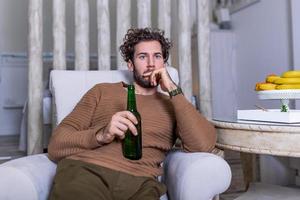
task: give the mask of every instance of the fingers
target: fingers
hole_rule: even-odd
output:
[[[112,126],[108,132],[108,133],[104,135],[104,137],[106,141],[110,141],[114,140],[115,137],[122,139],[124,139],[125,135],[125,132],[124,132],[116,127]]]
[[[114,134],[114,136],[122,140],[123,139],[125,138],[125,132],[119,129],[115,129]]]
[[[160,85],[161,89],[166,92],[170,91],[177,87],[177,86],[171,78],[166,68],[162,68],[149,72],[145,73],[144,76],[149,75],[149,79],[151,86],[156,86]],[[150,75],[148,74],[151,73]]]
[[[153,70],[155,71],[148,72],[143,74],[143,77],[149,77],[149,80],[152,86],[157,86],[161,78],[161,72],[157,70]]]
[[[129,120],[125,118],[120,118],[120,126],[123,126],[121,127],[125,126],[126,127],[122,129],[120,128],[122,131],[126,132],[128,128],[134,135],[137,135],[137,130],[135,126],[132,122],[132,121]]]
[[[149,71],[149,72],[143,74],[143,77],[147,77],[151,75],[153,71]]]
[[[138,122],[138,121],[134,115],[131,112],[127,111],[124,111],[116,113],[114,116],[113,115],[110,125],[111,123],[111,127],[109,132],[113,134],[122,139],[124,138],[124,136],[125,132],[129,129],[133,134],[134,135],[138,135],[137,130],[135,126]]]
[[[150,76],[150,81],[152,86],[157,86],[161,78],[161,72],[159,71],[153,71],[153,72]]]
[[[96,137],[99,144],[105,144],[110,143],[116,138],[123,139],[125,138],[125,134],[128,129],[132,132],[132,134],[136,136],[138,133],[136,128],[134,124],[137,124],[138,122],[137,118],[130,112],[128,111],[121,111],[123,112],[118,112],[112,116],[111,120],[108,124],[103,130],[102,132],[97,133]]]
[[[128,128],[127,125],[123,124],[125,123],[118,122],[116,125],[116,127],[122,131],[122,132],[126,132]]]
[[[171,79],[166,69],[167,68],[161,68],[159,69],[145,73],[144,72],[143,77],[149,77],[149,80],[152,86],[156,86],[162,82],[170,82],[171,80]]]
[[[129,111],[121,111],[123,112],[119,112],[120,116],[124,117],[126,119],[130,120],[132,123],[137,124],[138,122],[138,121],[134,114],[133,114]]]

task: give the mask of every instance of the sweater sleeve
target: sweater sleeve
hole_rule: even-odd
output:
[[[68,156],[96,148],[100,146],[96,139],[96,134],[99,130],[103,128],[102,125],[91,127],[92,117],[94,113],[99,100],[100,100],[101,94],[100,89],[95,86],[87,92],[82,98],[69,115],[65,118],[63,120],[54,131],[50,140],[48,147],[48,155],[50,159],[54,161],[58,161]]]
[[[174,109],[176,118],[177,126],[176,128],[178,135],[182,141],[184,150],[188,152],[208,152],[212,151],[215,145],[216,141],[216,131],[213,125],[208,121],[196,110],[192,104],[188,102],[186,98],[182,95],[176,95],[171,99]]]

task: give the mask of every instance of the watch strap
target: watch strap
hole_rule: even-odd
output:
[[[177,88],[169,92],[168,92],[170,97],[172,98],[173,97],[179,94],[182,94],[182,89],[179,87],[177,87]]]

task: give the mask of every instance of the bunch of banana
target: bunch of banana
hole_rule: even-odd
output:
[[[292,71],[287,71],[282,74],[280,79],[275,80],[274,83],[277,84],[276,89],[280,90],[291,89],[300,89],[300,70],[290,70]]]
[[[271,74],[267,76],[266,79],[266,83],[274,83],[278,78],[279,80],[280,76],[278,76],[275,74]]]
[[[279,90],[294,89],[300,89],[300,84],[283,84],[281,85],[277,85],[275,89]]]
[[[287,71],[282,74],[281,77],[286,78],[300,78],[300,70],[290,70],[292,71]]]
[[[267,76],[265,82],[260,82],[256,83],[255,89],[256,91],[269,90],[275,90],[277,85],[275,84],[274,83],[275,80],[279,78],[281,78],[275,74],[271,74]]]
[[[267,90],[275,90],[276,88],[276,84],[261,82],[257,83],[256,84],[255,89],[256,91]]]
[[[256,83],[255,89],[256,91],[265,90],[272,90],[276,89],[277,90],[296,89],[300,89],[300,70],[291,70],[293,71],[288,71],[284,72],[281,76],[277,76],[276,74],[271,74],[266,77],[266,82],[262,83]]]

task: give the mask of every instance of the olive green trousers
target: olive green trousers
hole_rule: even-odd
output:
[[[139,177],[113,170],[103,167],[75,160],[65,159],[60,161],[57,167],[56,173],[51,191],[49,196],[49,200],[158,200],[166,191],[165,185],[150,177]]]

